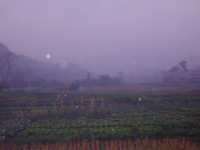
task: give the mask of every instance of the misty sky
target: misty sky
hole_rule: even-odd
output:
[[[129,71],[135,68],[166,69],[168,64],[182,61],[180,60],[188,55],[200,56],[200,0],[0,0],[0,42],[4,43],[10,50],[42,61],[64,61],[73,62],[93,72],[106,73],[113,74],[118,71]],[[51,58],[48,60],[45,56],[50,53]]]

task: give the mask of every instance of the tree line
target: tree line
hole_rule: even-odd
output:
[[[97,86],[98,87],[113,86],[123,85],[124,83],[123,79],[120,77],[110,77],[108,74],[104,75],[99,75],[97,79],[91,79],[91,75],[88,71],[87,75],[87,79],[83,80],[84,81],[78,80],[74,81],[69,88],[69,90],[78,90],[78,89],[80,86],[85,87],[93,87]]]
[[[65,82],[68,81],[68,86],[70,82],[72,82],[69,87],[70,90],[77,90],[79,86],[89,87],[96,86],[113,86],[120,85],[124,83],[122,78],[123,72],[119,72],[118,77],[111,77],[108,75],[99,75],[97,79],[92,79],[90,73],[82,69],[75,64],[69,63],[67,70],[60,67],[59,63],[52,64],[50,63],[40,63],[32,59],[25,56],[20,55],[10,51],[4,44],[0,43],[0,89],[1,93],[6,88],[8,93],[11,88],[16,88],[37,87],[45,88],[48,87],[64,87],[66,86]],[[81,76],[86,80],[75,80]]]

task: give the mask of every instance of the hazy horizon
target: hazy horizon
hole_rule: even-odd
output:
[[[37,0],[31,1],[21,0],[17,1],[11,0],[0,0],[0,17],[1,21],[0,30],[0,42],[4,43],[11,51],[31,57],[40,61],[65,61],[75,63],[84,68],[92,72],[101,73],[107,73],[113,75],[118,71],[131,72],[135,70],[156,70],[167,69],[179,63],[183,59],[189,56],[200,57],[200,9],[200,1],[196,0],[184,1],[180,0],[174,1],[175,0],[162,1],[158,0],[148,1],[131,0],[123,1],[118,0],[100,1],[94,1],[90,0],[80,1],[73,1],[55,0],[49,1],[45,0],[41,1]],[[196,64],[188,62],[189,68]],[[50,54],[50,59],[46,58],[46,54]]]

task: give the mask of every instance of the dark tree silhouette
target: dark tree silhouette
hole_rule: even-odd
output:
[[[71,87],[70,85],[69,90],[78,90],[79,86],[81,85],[81,81],[79,80],[75,80],[77,81],[72,82]]]
[[[87,75],[87,79],[90,80],[91,80],[91,75],[88,71]]]
[[[186,63],[188,62],[184,61],[181,61],[179,64],[182,68],[184,71],[188,71],[187,66],[186,68]]]
[[[15,53],[9,51],[7,52],[1,53],[0,56],[0,75],[4,82],[7,90],[9,93],[9,87],[10,77],[10,73],[13,68],[13,66],[11,64],[12,61],[22,56]]]

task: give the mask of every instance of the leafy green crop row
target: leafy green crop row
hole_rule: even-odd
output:
[[[67,141],[71,140],[82,139],[89,139],[94,138],[102,140],[110,139],[117,138],[115,139],[134,138],[141,138],[145,137],[156,138],[173,137],[177,136],[194,137],[200,135],[200,126],[198,121],[194,120],[182,120],[178,121],[144,121],[114,122],[107,122],[100,124],[93,122],[85,124],[78,123],[76,124],[45,124],[37,124],[35,123],[31,125],[29,129],[24,130],[14,141],[17,143],[23,141],[22,138],[27,142],[35,142],[52,141],[50,140],[57,141],[61,141],[67,138]]]

